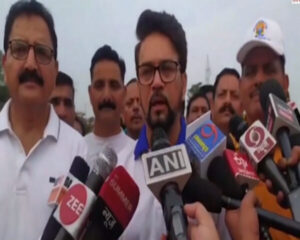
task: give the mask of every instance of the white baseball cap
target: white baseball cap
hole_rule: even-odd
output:
[[[242,64],[244,60],[248,53],[254,48],[263,46],[271,48],[276,53],[281,56],[284,55],[284,50],[283,35],[280,27],[277,22],[269,19],[263,18],[259,18],[247,33],[244,43],[237,53],[237,61]]]

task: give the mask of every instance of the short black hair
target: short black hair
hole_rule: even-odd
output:
[[[200,92],[202,91],[198,91],[190,97],[188,101],[187,110],[186,116],[188,116],[190,112],[190,109],[191,105],[193,102],[194,101],[199,98],[204,98],[206,100],[209,110],[210,108],[210,106],[209,101],[205,94],[206,93]]]
[[[127,82],[126,87],[133,83],[137,83],[137,78],[133,78],[131,79]]]
[[[208,84],[201,86],[199,89],[200,92],[206,95],[206,94],[210,92],[213,93],[213,85],[209,84]]]
[[[91,78],[92,80],[93,73],[93,69],[96,63],[101,61],[104,60],[109,60],[117,63],[119,66],[123,83],[124,83],[124,80],[126,68],[125,63],[123,59],[119,57],[118,53],[114,50],[108,45],[104,45],[97,50],[93,56],[91,61],[90,72]]]
[[[213,88],[213,100],[215,97],[216,91],[221,78],[222,77],[225,75],[232,75],[238,79],[239,82],[240,80],[240,75],[237,70],[236,70],[232,68],[224,68],[216,77],[216,78]]]
[[[63,72],[59,71],[57,75],[56,82],[56,86],[64,86],[66,85],[71,87],[73,94],[73,98],[75,92],[72,78],[70,76]]]
[[[173,44],[176,50],[179,57],[180,70],[182,74],[186,71],[187,57],[187,43],[186,39],[185,32],[182,27],[182,26],[175,17],[174,15],[171,15],[165,12],[156,12],[148,9],[141,13],[140,17],[139,17],[136,29],[136,34],[139,41],[135,48],[135,57],[136,71],[138,71],[138,57],[140,49],[141,44],[144,39],[151,34],[156,32],[167,36]]]
[[[54,55],[55,61],[57,58],[57,38],[54,26],[54,21],[52,16],[48,10],[44,7],[44,5],[39,2],[35,0],[22,0],[17,2],[12,5],[6,18],[5,28],[4,35],[4,51],[7,52],[9,43],[9,38],[14,22],[19,16],[24,15],[36,15],[42,18],[46,23],[49,29],[51,40],[52,40]]]

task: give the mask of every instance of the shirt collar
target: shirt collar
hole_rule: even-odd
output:
[[[147,138],[146,129],[146,125],[144,125],[141,130],[141,132],[134,151],[135,159],[136,161],[143,153],[148,152],[149,148],[149,144]],[[183,116],[182,118],[181,116],[180,123],[181,127],[178,139],[176,144],[180,144],[185,142],[186,132],[186,123]]]
[[[44,130],[43,138],[45,138],[48,136],[50,136],[57,140],[59,136],[60,126],[60,120],[55,112],[55,111],[52,105],[50,105],[50,110],[49,119],[47,124]],[[3,108],[0,113],[0,133],[6,130],[8,131],[13,132],[9,118],[9,109],[11,101],[11,99],[9,99],[5,104]]]

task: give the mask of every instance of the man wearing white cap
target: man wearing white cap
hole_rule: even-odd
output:
[[[247,33],[245,42],[239,50],[237,56],[237,61],[241,64],[242,70],[240,89],[242,105],[246,112],[247,121],[249,125],[258,120],[263,121],[264,115],[260,102],[259,95],[260,86],[269,79],[275,79],[280,83],[286,94],[288,94],[289,80],[284,68],[285,64],[284,48],[283,39],[283,35],[279,25],[275,21],[268,19],[260,18],[251,27],[248,33]],[[291,217],[291,213],[289,209],[284,209],[277,203],[275,196],[268,192],[265,184],[262,181],[254,190],[263,208],[276,213],[289,217]],[[273,239],[296,239],[288,235],[273,229],[270,229],[270,233]],[[299,162],[299,146],[293,148],[293,152],[291,162]],[[275,161],[282,158],[280,150],[278,148],[274,155]],[[277,199],[283,198],[283,196],[279,194]]]
[[[274,21],[268,19],[260,18],[251,28],[247,35],[246,41],[245,42],[240,49],[237,55],[238,62],[241,63],[242,71],[241,93],[243,106],[247,113],[247,119],[250,124],[258,119],[263,120],[264,117],[259,100],[259,89],[262,83],[271,78],[277,80],[281,85],[286,93],[288,92],[289,80],[287,75],[284,69],[285,61],[283,41],[283,34],[278,24]]]

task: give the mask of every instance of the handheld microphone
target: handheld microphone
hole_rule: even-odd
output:
[[[77,179],[82,182],[85,182],[88,175],[89,170],[89,166],[87,164],[81,157],[77,156],[74,159],[70,168],[68,176],[59,178],[59,181],[50,194],[48,202],[54,205],[55,206],[53,211],[49,218],[42,235],[40,240],[53,240],[57,234],[61,226],[53,216],[54,211],[55,211],[57,206],[61,201],[66,192],[65,188],[66,189],[69,188],[73,180],[73,179]]]
[[[105,180],[115,166],[117,162],[117,156],[115,152],[109,147],[105,147],[101,152],[94,157],[95,159],[93,168],[86,181],[85,185],[75,181],[67,192],[57,210],[55,211],[54,216],[58,222],[62,225],[62,227],[54,240],[66,239],[70,239],[70,235],[73,239],[77,239],[83,229],[83,226],[87,219],[94,204],[96,199],[96,195],[99,191]]]
[[[261,105],[266,115],[266,124],[267,128],[277,140],[285,158],[290,158],[292,149],[289,140],[289,135],[300,133],[300,127],[296,117],[293,112],[293,111],[286,103],[286,98],[283,90],[279,83],[275,80],[268,80],[261,86],[260,93],[260,99]],[[288,172],[290,180],[290,186],[293,191],[296,187],[297,189],[298,183],[297,177],[295,171],[289,168],[288,167]],[[298,167],[298,178],[299,176],[299,165]]]
[[[242,199],[244,196],[245,192],[243,188],[238,184],[227,163],[226,160],[219,156],[219,157],[214,158],[211,162],[209,168],[208,166],[207,176],[209,180],[210,181],[216,185],[220,189],[221,189],[223,195],[229,196],[236,199]]]
[[[236,180],[239,185],[244,186],[251,189],[255,187],[259,182],[259,179],[251,164],[247,155],[239,152],[235,152],[231,150],[226,149],[223,154],[224,157],[232,173]]]
[[[276,164],[273,160],[268,154],[272,151],[276,144],[276,140],[273,137],[258,119],[250,126],[240,139],[240,143],[242,148],[248,155],[252,161],[253,166],[257,169],[258,173],[262,173],[266,175],[267,178],[271,180],[274,185],[274,187],[277,191],[280,190],[287,196],[290,192],[290,190],[282,174],[279,170]]]
[[[211,111],[208,111],[192,122],[193,123],[188,124],[186,131],[186,138],[190,137],[192,133],[194,133],[202,124],[203,126],[203,123],[211,119]]]
[[[289,101],[288,104],[289,107],[293,110],[297,120],[300,125],[300,113],[295,102],[293,101]]]
[[[189,155],[192,159],[192,163],[198,173],[200,173],[200,177],[207,178],[207,170],[213,158],[217,156],[221,156],[226,146],[226,137],[212,121],[206,121],[195,131],[188,137],[185,144]]]
[[[74,159],[70,168],[68,176],[64,176],[64,175],[56,179],[52,190],[49,197],[48,202],[49,205],[57,206],[60,202],[62,198],[71,184],[72,180],[75,176],[79,181],[84,182],[86,181],[89,171],[89,167],[85,161],[84,159],[77,155]]]
[[[190,163],[184,144],[177,145],[171,147],[165,132],[162,128],[154,128],[153,133],[152,145],[154,151],[142,155],[142,158],[145,176],[146,184],[157,198],[162,203],[164,216],[170,239],[187,239],[187,228],[186,226],[187,222],[186,217],[183,211],[183,202],[180,194],[191,173],[191,168]]]
[[[139,190],[137,185],[127,172],[122,166],[117,166],[106,180],[101,189],[91,217],[90,218],[90,224],[86,229],[83,239],[93,240],[94,239],[105,239],[109,240],[118,239],[131,220],[137,207],[139,199]]]
[[[235,138],[238,142],[240,139],[240,138],[248,128],[248,125],[241,116],[236,115],[232,117],[229,122],[229,131]]]
[[[241,202],[226,196],[222,195],[219,189],[215,185],[211,183],[206,180],[202,179],[194,172],[191,177],[187,183],[183,191],[183,197],[187,203],[190,203],[198,201],[202,203],[208,211],[216,213],[220,213],[223,206],[226,209],[235,209],[240,207]],[[260,220],[264,222],[265,224],[284,232],[291,234],[297,237],[300,237],[300,223],[268,211],[264,210],[260,208],[256,208],[257,213]]]

